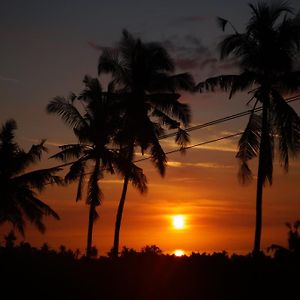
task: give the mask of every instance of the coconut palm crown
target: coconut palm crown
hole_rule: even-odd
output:
[[[30,171],[26,171],[36,163],[41,160],[42,153],[47,150],[44,145],[45,139],[38,144],[33,145],[27,152],[20,147],[15,141],[15,131],[18,125],[12,118],[3,124],[0,130],[0,225],[7,222],[11,224],[23,235],[25,234],[26,223],[30,221],[41,233],[45,232],[44,216],[50,216],[56,219],[60,219],[57,213],[46,204],[40,200],[37,192],[41,192],[48,184],[62,184],[61,179],[55,174],[62,169],[55,167],[56,168],[41,169]]]

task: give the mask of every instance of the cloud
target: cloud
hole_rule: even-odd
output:
[[[0,75],[0,81],[4,81],[14,83],[20,83],[20,81],[14,78],[7,77]]]
[[[203,43],[201,39],[197,37],[190,34],[180,35],[176,34],[169,37],[161,42],[164,47],[168,50],[175,61],[176,66],[181,70],[190,72],[192,71],[204,79],[215,76],[219,74],[236,73],[238,65],[235,59],[231,59],[221,60],[217,57],[219,56],[215,48],[215,46],[211,47]]]
[[[112,51],[117,51],[117,48],[115,47],[103,46],[92,41],[89,41],[87,42],[90,47],[97,51],[109,50]]]
[[[170,167],[180,168],[181,167],[190,167],[199,168],[218,169],[231,169],[234,167],[230,165],[225,165],[221,164],[208,162],[204,163],[186,163],[175,161],[168,161],[167,164]]]
[[[222,140],[217,141],[207,144],[196,146],[190,149],[186,150],[189,151],[193,149],[196,150],[223,151],[221,152],[234,152],[234,154],[237,150],[237,140],[238,136]],[[216,135],[214,134],[206,136],[204,140],[194,139],[192,139],[191,144],[188,146],[192,146],[204,142],[209,141],[220,138],[220,137],[229,135],[233,134],[229,131],[222,131]],[[163,146],[166,152],[167,151],[178,149],[179,151],[179,147],[174,141],[174,140],[169,139],[167,140],[163,140],[162,143]]]
[[[74,142],[75,141],[71,142],[66,142],[52,141],[46,140],[45,143],[46,146],[49,146],[58,147],[62,145],[69,144],[73,144]],[[25,137],[22,137],[22,140],[24,140],[28,142],[35,143],[40,143],[42,139],[37,139]]]

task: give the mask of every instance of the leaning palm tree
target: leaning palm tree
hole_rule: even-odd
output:
[[[74,93],[67,99],[63,97],[56,97],[48,104],[47,109],[48,113],[54,113],[59,115],[65,123],[71,127],[78,141],[77,143],[60,146],[61,151],[52,157],[62,161],[67,162],[72,158],[70,169],[65,177],[66,182],[78,181],[76,201],[81,200],[86,176],[88,175],[86,203],[90,206],[89,213],[87,241],[86,256],[91,257],[93,225],[98,216],[96,209],[101,203],[103,196],[99,185],[99,181],[103,176],[105,170],[112,174],[116,171],[123,174],[126,172],[133,183],[142,192],[146,190],[146,178],[141,169],[137,167],[132,163],[127,161],[114,147],[113,143],[113,138],[119,128],[120,118],[115,105],[115,99],[112,99],[108,93],[104,93],[98,80],[86,76],[84,79],[85,88],[78,97]],[[75,103],[81,103],[82,111]]]
[[[25,228],[27,220],[33,224],[40,232],[44,233],[46,228],[43,221],[43,216],[51,216],[56,219],[60,219],[56,212],[38,198],[36,191],[41,192],[47,184],[58,184],[62,182],[59,177],[55,175],[61,168],[52,168],[35,170],[26,172],[26,170],[40,160],[43,152],[47,150],[44,145],[44,140],[37,144],[32,146],[28,152],[22,149],[15,141],[15,131],[18,125],[12,118],[3,124],[0,130],[0,221],[0,225],[7,222],[11,224],[23,235],[25,234]]]
[[[256,205],[256,224],[253,253],[258,254],[261,248],[262,212],[263,186],[267,181],[272,184],[274,149],[274,143],[278,145],[280,157],[284,169],[288,171],[290,157],[294,157],[300,150],[300,120],[297,114],[282,97],[286,93],[295,92],[300,86],[300,71],[296,69],[297,61],[299,57],[300,43],[300,15],[293,16],[291,9],[286,2],[267,5],[264,1],[256,4],[250,4],[251,16],[244,33],[239,33],[231,23],[224,19],[218,18],[219,23],[224,30],[227,23],[233,28],[234,33],[226,36],[220,44],[221,59],[229,57],[235,58],[241,70],[241,74],[233,75],[223,75],[209,79],[199,84],[199,88],[213,90],[217,86],[230,91],[230,98],[238,91],[249,91],[253,96],[250,102],[254,101],[253,110],[245,130],[239,142],[239,149],[237,156],[240,162],[240,168],[239,175],[242,182],[248,181],[253,176],[247,162],[259,154],[258,163]],[[262,106],[262,115],[256,115],[254,111],[259,102]]]
[[[117,49],[105,49],[99,58],[98,71],[99,75],[103,73],[108,73],[112,75],[112,81],[109,87],[118,94],[120,99],[119,111],[122,118],[122,125],[116,140],[127,157],[128,161],[134,161],[135,147],[139,147],[142,154],[149,149],[153,163],[163,176],[165,172],[166,156],[159,142],[159,136],[163,134],[165,129],[177,129],[176,142],[183,146],[189,141],[188,136],[182,127],[186,127],[190,121],[190,114],[189,105],[178,102],[180,95],[176,92],[181,89],[190,91],[194,89],[194,83],[192,77],[188,73],[174,74],[175,67],[174,62],[164,48],[158,43],[145,43],[124,30],[123,35]],[[112,256],[118,256],[119,246],[119,237],[122,215],[129,181],[129,177],[125,174],[123,187],[116,218],[114,241]]]

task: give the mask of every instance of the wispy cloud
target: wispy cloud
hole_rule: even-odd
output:
[[[20,81],[14,78],[12,78],[0,75],[0,81],[4,81],[12,83],[20,83]]]
[[[71,144],[75,142],[73,141],[74,142],[69,142],[65,143],[67,142],[52,141],[46,140],[45,145],[48,146],[58,147],[62,145],[69,144]],[[25,137],[20,138],[25,141],[26,141],[34,143],[38,143],[43,139],[37,139]]]
[[[99,44],[92,41],[89,41],[87,42],[90,47],[97,51],[109,50],[113,51],[117,51],[117,48],[113,47],[105,46]]]
[[[168,161],[167,164],[169,167],[173,167],[177,168],[186,167],[203,168],[214,169],[231,169],[234,167],[230,165],[226,165],[215,163],[210,162],[204,163],[190,163],[174,161]]]
[[[105,179],[100,181],[102,182],[100,183],[105,184],[123,184],[123,180],[121,179]]]
[[[237,150],[237,137],[233,137],[235,138],[221,140],[219,141],[208,144],[196,146],[190,149],[208,150],[213,151],[232,152],[236,152]],[[212,135],[208,136],[203,140],[193,139],[190,145],[190,146],[194,145],[199,144],[203,142],[216,139],[223,135],[228,135],[233,134],[229,132],[231,131],[223,131],[220,135]],[[170,140],[164,140],[162,143],[166,151],[177,149],[179,149],[179,147],[174,141]],[[189,149],[186,151],[190,151]],[[226,134],[222,134],[225,133],[226,132]]]

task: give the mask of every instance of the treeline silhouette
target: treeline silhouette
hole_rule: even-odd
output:
[[[4,246],[0,247],[1,285],[1,293],[12,299],[124,299],[132,300],[137,299],[162,299],[199,299],[203,300],[224,299],[297,299],[299,292],[300,249],[300,238],[298,230],[300,221],[296,221],[289,231],[289,248],[284,250],[276,248],[273,256],[268,256],[262,253],[258,256],[248,255],[243,256],[234,254],[229,256],[225,251],[211,254],[203,253],[193,253],[188,256],[179,257],[163,254],[160,248],[154,245],[146,246],[139,251],[124,247],[118,259],[108,256],[97,257],[96,252],[93,258],[88,259],[77,250],[73,251],[62,246],[56,251],[45,244],[39,249],[23,242],[18,245],[14,244],[15,236],[11,233],[6,236]]]

